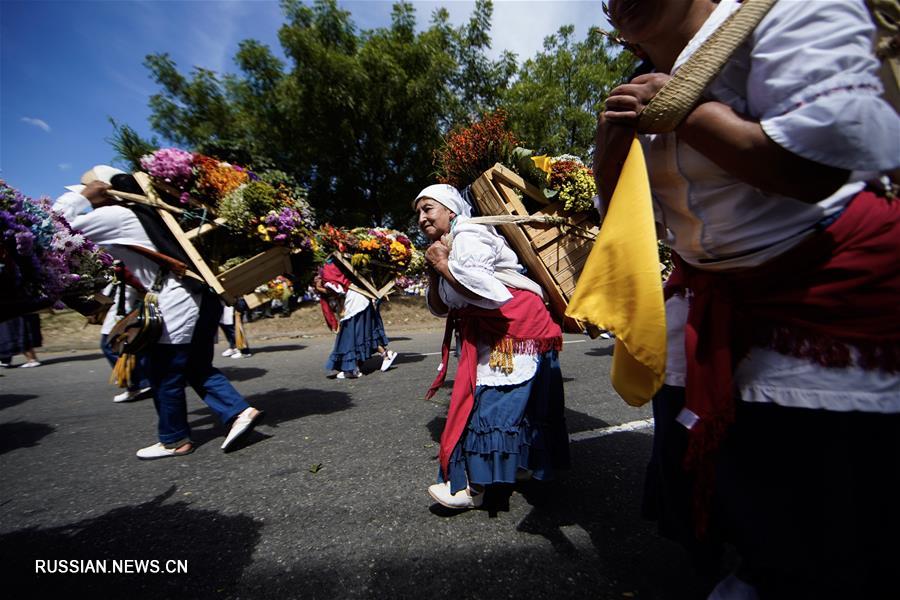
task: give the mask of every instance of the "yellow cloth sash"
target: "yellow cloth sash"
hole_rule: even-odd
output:
[[[649,401],[664,382],[666,361],[666,326],[659,257],[648,175],[640,142],[636,138],[632,143],[599,234],[577,283],[576,289],[566,311],[567,316],[613,332],[616,338],[611,371],[611,382],[616,391],[629,405],[639,406]]]

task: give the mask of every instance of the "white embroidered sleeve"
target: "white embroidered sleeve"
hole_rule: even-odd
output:
[[[449,262],[450,271],[459,283],[482,298],[499,306],[513,297],[504,284],[499,281],[494,275],[495,264],[500,250],[492,246],[488,237],[479,236],[476,232],[460,231],[454,237]]]
[[[900,165],[900,118],[881,97],[882,85],[877,75],[878,63],[872,53],[873,26],[862,0],[846,0],[839,2],[778,2],[753,34],[751,63],[747,86],[748,112],[759,120],[767,135],[782,147],[805,158],[839,168],[868,171],[892,169]]]

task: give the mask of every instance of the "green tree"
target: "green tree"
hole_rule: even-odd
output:
[[[511,126],[523,143],[541,153],[557,154],[568,153],[587,159],[592,146],[597,114],[609,92],[634,68],[634,59],[629,53],[620,51],[605,36],[592,29],[583,42],[573,41],[574,26],[568,25],[560,28],[557,33],[544,39],[543,51],[524,63],[515,82],[504,96],[504,105],[508,111]]]

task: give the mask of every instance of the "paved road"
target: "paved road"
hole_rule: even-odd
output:
[[[628,408],[613,394],[607,380],[612,342],[568,335],[563,355],[573,467],[549,493],[534,484],[518,485],[505,506],[450,515],[431,503],[425,489],[435,478],[437,446],[449,393],[425,402],[422,394],[437,370],[440,334],[412,333],[396,337],[391,346],[401,354],[389,372],[379,372],[377,359],[365,365],[371,373],[358,380],[328,380],[320,369],[333,341],[327,337],[266,342],[250,359],[215,359],[252,404],[267,411],[266,420],[235,451],[224,455],[219,448],[224,432],[203,403],[191,393],[188,408],[198,450],[188,457],[141,463],[133,451],[155,441],[155,415],[151,400],[114,405],[108,367],[99,353],[45,355],[41,369],[6,369],[0,377],[0,569],[7,592],[16,581],[26,584],[21,598],[87,590],[111,598],[594,598],[689,598],[697,590],[679,548],[655,535],[655,528],[638,517],[643,470],[650,448],[649,410]],[[114,560],[158,560],[161,571],[177,565],[167,560],[186,561],[188,574],[35,574],[36,560],[54,561],[100,558],[111,572]]]

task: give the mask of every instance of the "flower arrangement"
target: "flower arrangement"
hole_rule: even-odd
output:
[[[514,134],[507,129],[507,115],[502,109],[486,114],[478,121],[469,126],[456,129],[445,138],[442,148],[435,152],[434,162],[437,170],[437,178],[440,183],[446,183],[461,189],[468,185],[497,162],[509,162],[509,158],[518,142]]]
[[[315,245],[312,230],[315,226],[314,212],[306,200],[306,191],[284,172],[276,171],[257,174],[240,166],[221,161],[215,158],[174,148],[163,148],[141,159],[141,165],[151,176],[155,184],[170,195],[177,195],[183,204],[201,204],[214,209],[216,214],[227,222],[227,229],[248,237],[254,241],[286,246],[297,251],[313,251]]]
[[[549,163],[548,182],[548,187],[558,192],[558,199],[564,203],[564,210],[568,212],[580,212],[593,210],[593,198],[598,194],[592,170],[585,166],[580,158],[570,155],[563,155],[551,159],[543,164]]]
[[[402,233],[393,229],[360,227],[348,231],[326,224],[316,232],[317,255],[321,264],[332,252],[337,252],[349,259],[351,265],[374,282],[380,287],[401,274],[415,274],[410,270],[415,266],[420,272],[424,265],[424,255],[416,249],[408,237]]]
[[[163,148],[141,158],[141,165],[153,179],[157,186],[166,192],[177,196],[182,204],[189,204],[198,202],[214,207],[228,194],[242,184],[259,179],[256,174],[239,166],[197,153],[192,153],[176,148]]]
[[[50,305],[67,296],[87,296],[101,289],[111,281],[112,258],[78,232],[73,230],[60,215],[51,210],[49,199],[32,200],[0,180],[0,276],[0,281],[4,290],[3,304]]]

